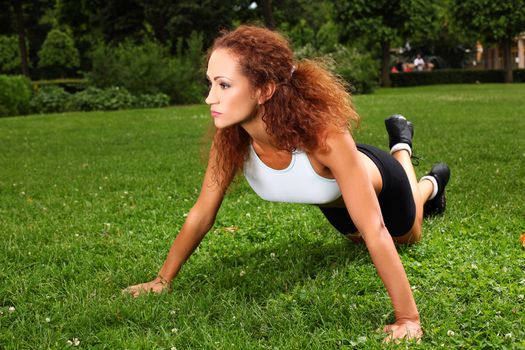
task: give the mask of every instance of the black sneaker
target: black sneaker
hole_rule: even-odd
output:
[[[436,195],[433,199],[426,202],[424,206],[424,217],[439,215],[445,211],[446,205],[445,188],[449,180],[450,176],[450,170],[448,166],[444,163],[438,163],[434,164],[427,176],[431,176],[435,178],[438,185],[438,190]]]
[[[389,117],[385,120],[385,124],[389,137],[389,148],[391,149],[395,144],[402,143],[407,143],[412,149],[412,140],[414,132],[414,128],[412,123],[407,121],[405,117],[401,115],[397,114]]]

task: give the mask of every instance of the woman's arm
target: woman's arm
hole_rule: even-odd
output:
[[[216,159],[213,148],[210,154],[210,158],[198,199],[190,211],[180,231],[175,239],[167,256],[156,278],[148,282],[128,287],[123,291],[135,296],[145,292],[160,292],[170,288],[171,281],[175,278],[184,263],[190,256],[213,225],[215,218],[223,199],[227,188],[232,180],[233,176],[229,176],[225,181],[215,181],[213,174],[214,161]]]
[[[315,154],[316,158],[329,168],[340,186],[345,204],[354,223],[361,234],[366,244],[373,262],[390,296],[395,312],[396,324],[384,328],[391,333],[391,338],[420,338],[422,334],[419,324],[419,315],[407,277],[396,250],[393,240],[384,224],[378,201],[365,167],[360,157],[354,141],[348,132],[334,133],[328,135],[327,143],[329,150],[325,152],[319,152]]]

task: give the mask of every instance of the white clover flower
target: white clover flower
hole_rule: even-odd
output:
[[[12,306],[8,308],[8,311],[11,313],[15,312],[15,310],[16,310],[14,306]]]
[[[67,343],[68,345],[78,347],[80,344],[80,340],[78,338],[74,338],[70,340],[67,340]]]
[[[172,333],[177,333],[178,332],[178,328],[174,328],[170,331],[172,331]]]
[[[246,217],[251,217],[251,214],[250,213],[246,213]]]
[[[171,310],[170,313],[171,315],[175,315],[176,313],[176,311],[175,310]]]
[[[270,256],[273,260],[276,256],[276,254],[272,252],[271,254],[270,252]]]
[[[51,320],[48,316],[45,320],[48,324]]]
[[[172,349],[170,350],[176,350],[178,349],[174,346],[170,348]]]
[[[448,330],[447,333],[448,336],[454,336],[455,334],[455,332],[451,330]]]
[[[247,273],[243,270],[241,270],[239,274],[240,277],[242,277]]]
[[[505,333],[505,338],[508,339],[512,338],[512,333],[507,333],[506,335]]]

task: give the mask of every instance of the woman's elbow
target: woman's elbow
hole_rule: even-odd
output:
[[[193,227],[198,228],[198,231],[205,233],[209,231],[213,227],[215,220],[216,214],[212,213],[206,211],[195,205],[190,211],[187,216],[185,225],[188,225]]]
[[[367,225],[366,229],[362,231],[363,238],[367,243],[384,239],[391,239],[391,236],[382,218],[378,218],[380,219],[375,220]]]

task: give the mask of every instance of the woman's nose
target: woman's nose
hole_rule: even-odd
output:
[[[212,87],[211,89],[210,87],[209,92],[205,100],[205,103],[209,105],[213,104],[217,102],[215,97],[214,96]]]

